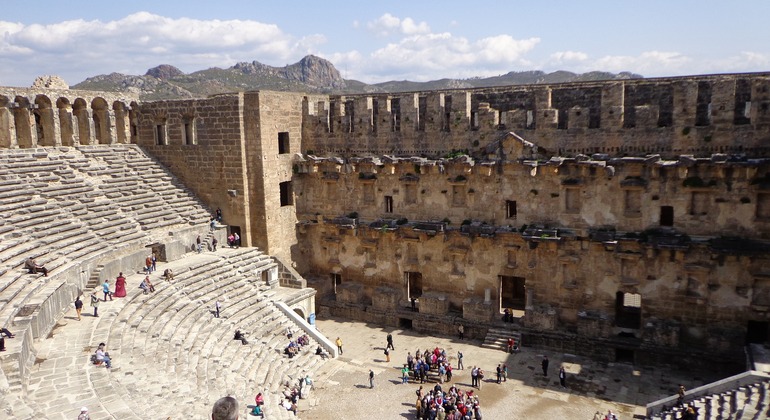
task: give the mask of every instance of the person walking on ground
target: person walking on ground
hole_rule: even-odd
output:
[[[373,389],[374,387],[374,374],[373,370],[370,369],[369,373],[369,377],[370,389]]]
[[[560,385],[562,388],[566,388],[566,374],[565,370],[563,366],[561,366],[559,371],[559,375]]]
[[[343,354],[343,349],[342,347],[343,343],[340,337],[338,336],[335,342],[337,346],[339,354]]]
[[[221,304],[218,299],[216,302],[215,300],[215,318],[220,318],[220,314]]]
[[[395,350],[393,343],[393,338],[391,333],[388,333],[387,338],[387,348],[392,349],[390,350]]]
[[[471,371],[472,387],[476,387],[478,384],[478,370],[476,366],[473,366]]]
[[[408,384],[409,370],[408,366],[405,364],[401,370],[402,376],[402,384]]]
[[[482,386],[484,375],[484,371],[480,368],[478,368],[477,379],[477,388],[480,390]]]
[[[502,379],[502,365],[500,364],[498,364],[496,368],[497,382],[499,384],[501,383]]]
[[[77,315],[78,322],[79,321],[81,321],[81,313],[83,305],[83,303],[79,296],[77,296],[75,301],[74,304]]]
[[[384,351],[384,353],[386,357],[386,363],[389,363],[390,361],[390,352],[389,348],[386,347]]]
[[[155,272],[157,270],[156,266],[157,262],[157,256],[155,252],[154,251],[151,255],[151,272]]]
[[[544,376],[547,376],[548,367],[549,365],[549,361],[547,356],[544,356],[542,362],[541,361],[541,366],[543,373]]]
[[[92,292],[91,296],[90,297],[90,303],[91,305],[94,309],[94,317],[98,317],[98,312],[99,300],[97,294],[96,296],[96,292]]]
[[[112,300],[112,293],[110,292],[110,288],[109,281],[107,280],[106,279],[102,285],[104,296],[104,301],[106,302],[108,296],[110,299],[111,302]]]
[[[200,236],[201,235],[198,235],[196,240],[197,248],[197,252],[199,255],[202,251],[202,242]]]
[[[462,340],[464,339],[464,327],[461,323],[458,327],[458,331],[459,339]]]
[[[460,351],[458,351],[457,356],[458,359],[457,368],[461,370],[464,370],[463,359],[463,353]]]
[[[503,382],[507,382],[508,370],[507,364],[503,364],[502,368],[503,372],[502,371],[503,378]]]

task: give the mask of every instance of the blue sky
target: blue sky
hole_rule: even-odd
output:
[[[770,1],[655,0],[631,1],[552,0],[548,2],[526,1],[419,1],[357,2],[340,0],[279,2],[225,0],[199,1],[189,0],[121,1],[0,1],[0,86],[29,86],[37,76],[57,74],[73,85],[95,75],[116,72],[139,75],[158,64],[171,64],[186,72],[256,61],[276,66],[294,63],[309,53],[329,59],[346,77],[370,83],[403,79],[422,81],[443,78],[487,77],[514,71],[543,70],[635,72],[648,77],[714,73],[770,71]]]

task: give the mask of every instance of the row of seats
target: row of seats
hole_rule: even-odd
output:
[[[670,420],[687,418],[687,405],[693,404],[697,412],[697,419],[763,419],[770,418],[770,405],[768,401],[768,394],[770,390],[770,381],[762,381],[752,384],[744,385],[729,391],[716,393],[691,400],[685,398],[685,407],[673,407],[655,415],[652,419]]]
[[[107,337],[94,337],[94,341],[109,342],[117,365],[134,372],[129,376],[111,375],[113,386],[126,389],[130,407],[141,407],[138,417],[150,412],[162,417],[173,415],[177,409],[154,397],[160,391],[180,396],[188,413],[205,413],[210,403],[225,392],[234,395],[241,401],[251,401],[257,392],[263,392],[272,418],[292,418],[291,414],[278,407],[284,383],[296,384],[303,374],[312,372],[320,366],[321,358],[314,354],[317,343],[306,346],[301,354],[289,360],[282,352],[288,341],[286,336],[287,326],[299,333],[293,322],[274,305],[273,300],[282,299],[301,292],[294,289],[269,289],[262,282],[258,272],[275,266],[273,259],[255,249],[224,249],[224,250],[196,257],[196,263],[184,268],[176,268],[186,260],[168,264],[176,273],[174,282],[156,281],[156,292],[146,295],[137,290],[130,291],[122,309],[113,316],[102,316],[97,331],[104,331]],[[243,345],[233,338],[236,328],[247,333],[248,345]],[[214,301],[225,302],[220,319],[213,318]]]

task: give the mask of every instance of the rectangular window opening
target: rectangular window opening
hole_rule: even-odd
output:
[[[290,138],[288,132],[278,132],[278,154],[285,154],[290,153]]]
[[[331,284],[335,295],[337,292],[337,286],[341,285],[342,283],[342,278],[341,274],[333,273],[332,272],[330,276],[331,278]]]
[[[155,128],[156,140],[156,144],[159,145],[166,145],[165,124],[157,124]]]
[[[392,213],[393,211],[393,197],[391,196],[385,196],[384,199],[384,204],[385,208],[384,209],[385,213]]]
[[[672,206],[661,206],[660,211],[660,226],[674,226],[674,210]]]
[[[279,183],[280,189],[280,204],[283,208],[283,206],[289,206],[293,205],[293,194],[291,181],[287,181]]]
[[[517,205],[516,201],[508,200],[506,202],[506,218],[512,219],[516,219],[517,215]]]

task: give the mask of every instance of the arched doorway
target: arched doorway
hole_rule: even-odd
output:
[[[302,319],[307,320],[306,315],[305,317],[304,311],[300,308],[293,308],[294,312],[299,315]]]

